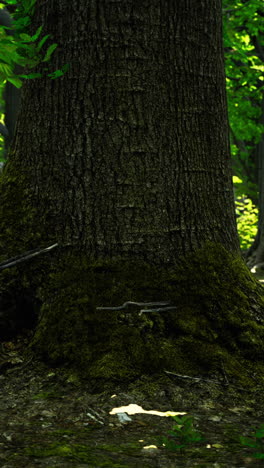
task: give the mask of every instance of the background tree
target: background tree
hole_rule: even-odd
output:
[[[257,0],[240,2],[229,0],[224,0],[223,5],[225,57],[227,81],[227,88],[230,128],[233,172],[235,176],[235,191],[240,239],[242,249],[247,249],[251,244],[257,231],[257,220],[255,204],[262,210],[261,194],[263,177],[262,170],[263,137],[264,133],[263,118],[263,78],[264,64],[263,60],[264,30],[263,22],[264,10],[263,2]]]
[[[57,242],[59,246],[56,256],[18,266],[15,271],[5,270],[2,274],[2,297],[7,305],[10,297],[29,298],[20,315],[41,305],[40,317],[31,347],[50,361],[71,363],[89,377],[133,378],[144,373],[165,369],[193,373],[221,373],[224,365],[227,373],[249,384],[253,366],[262,370],[263,346],[263,303],[261,287],[254,281],[240,257],[235,218],[231,174],[223,55],[220,0],[213,0],[201,5],[194,0],[186,2],[113,2],[56,0],[38,5],[34,19],[36,25],[46,20],[47,30],[59,43],[55,66],[70,62],[70,70],[63,78],[54,82],[43,78],[25,85],[14,145],[1,179],[0,243],[6,257],[28,249]],[[116,307],[126,301],[152,303],[140,313],[126,306]]]
[[[244,192],[250,195],[252,199],[256,201],[257,181],[256,169],[257,163],[253,155],[254,149],[261,139],[263,132],[263,124],[261,124],[262,112],[263,84],[263,73],[264,69],[263,58],[263,35],[264,31],[263,20],[264,10],[263,3],[258,0],[237,2],[230,0],[223,1],[225,60],[226,64],[227,88],[231,134],[233,164],[235,175],[242,179]]]

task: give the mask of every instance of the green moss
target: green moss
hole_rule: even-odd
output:
[[[74,444],[64,444],[55,443],[44,446],[36,446],[25,448],[24,453],[28,455],[39,458],[45,458],[54,457],[65,458],[70,460],[76,463],[77,462],[89,463],[89,466],[94,467],[100,466],[106,468],[125,468],[126,465],[116,462],[106,455],[102,453],[98,454],[95,453],[96,451],[88,445]],[[109,446],[109,450],[114,452],[118,452],[123,451],[117,446]],[[107,445],[103,445],[103,449],[107,449]]]
[[[37,394],[32,397],[33,400],[40,400],[44,399],[45,400],[58,399],[62,398],[62,395],[58,393],[54,390],[52,391],[48,391],[40,393]]]
[[[17,268],[1,272],[1,293],[8,291],[8,298],[20,291],[22,296],[25,292],[41,301],[42,305],[39,321],[31,346],[39,355],[55,364],[66,364],[79,375],[90,379],[128,381],[144,374],[148,375],[168,370],[191,375],[218,373],[221,377],[223,366],[227,375],[248,384],[251,380],[249,369],[258,368],[259,375],[263,375],[264,330],[263,313],[264,308],[263,289],[250,273],[241,258],[228,252],[219,245],[207,243],[203,248],[188,254],[172,268],[156,267],[145,262],[118,258],[95,261],[77,250],[63,248],[55,255],[53,263],[43,259],[27,264],[27,268]],[[38,242],[53,241],[38,223],[38,214],[32,191],[27,188],[31,186],[25,174],[16,175],[11,164],[5,168],[0,180],[1,203],[0,210],[0,244],[3,259],[36,247]],[[118,306],[128,301],[168,301],[175,306],[173,310],[139,313],[139,309],[130,308],[119,311],[99,311],[98,306]]]
[[[176,267],[166,270],[139,262],[117,259],[91,263],[78,252],[64,252],[42,291],[43,303],[41,317],[32,345],[33,349],[46,359],[55,363],[67,363],[81,375],[93,379],[125,381],[134,379],[143,374],[152,374],[166,370],[189,375],[223,374],[223,369],[230,379],[237,380],[246,385],[254,384],[247,369],[257,366],[262,369],[264,326],[253,318],[255,314],[263,314],[263,290],[250,274],[242,259],[227,252],[219,245],[207,244],[204,248],[183,258]],[[98,306],[118,306],[129,300],[145,302],[167,300],[175,305],[175,310],[140,313],[138,308],[118,311],[97,311]]]

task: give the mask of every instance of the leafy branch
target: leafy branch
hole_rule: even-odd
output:
[[[13,17],[12,28],[12,35],[6,34],[7,26],[0,26],[0,82],[8,81],[18,88],[22,86],[22,79],[32,79],[41,77],[43,73],[16,74],[14,71],[16,65],[32,69],[41,63],[50,61],[52,55],[59,44],[53,43],[44,51],[45,44],[50,37],[49,33],[41,38],[43,25],[38,28],[36,32],[31,36],[28,32],[28,28],[31,23],[31,16],[33,13],[36,0],[21,0]],[[53,79],[60,77],[68,70],[69,66],[67,63],[60,69],[47,74],[47,76]],[[13,0],[7,0],[7,4],[11,5],[17,3]],[[5,6],[0,2],[0,9]]]

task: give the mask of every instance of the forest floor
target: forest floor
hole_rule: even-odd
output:
[[[264,466],[264,459],[255,458],[254,452],[264,452],[262,438],[258,439],[261,446],[258,450],[241,444],[240,436],[250,436],[256,427],[264,427],[263,414],[264,391],[256,386],[254,390],[246,391],[233,386],[204,380],[190,379],[173,375],[149,379],[145,377],[122,388],[117,386],[109,390],[99,391],[94,389],[89,382],[81,383],[73,377],[67,377],[62,369],[48,367],[38,361],[24,362],[22,354],[23,342],[3,342],[0,356],[2,360],[0,380],[0,468],[31,468],[35,467],[114,468],[139,467],[137,468],[208,467],[244,468]],[[128,415],[129,421],[121,421],[125,410],[116,410],[123,415],[111,414],[111,409],[130,404],[136,404],[147,410],[185,412],[193,417],[193,427],[203,436],[203,440],[187,445],[180,450],[176,448],[178,441],[168,433],[175,422],[171,417],[146,413],[137,413]],[[173,443],[169,450],[162,443],[161,436]],[[252,436],[252,443],[257,440]]]

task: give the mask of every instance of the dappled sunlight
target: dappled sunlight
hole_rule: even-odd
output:
[[[114,408],[108,413],[111,415],[125,413],[132,415],[132,414],[143,413],[160,416],[170,417],[171,416],[185,415],[187,413],[185,412],[180,412],[168,411],[164,412],[155,410],[145,410],[140,406],[136,404],[128,404],[130,405]]]

